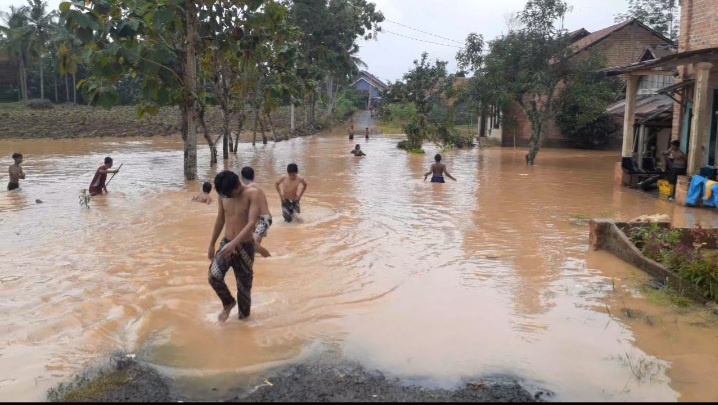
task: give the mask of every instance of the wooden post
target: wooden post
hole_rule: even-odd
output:
[[[635,105],[636,101],[637,87],[639,76],[630,75],[627,82],[625,105],[623,135],[623,140],[622,157],[631,157],[633,152],[633,141],[635,117]]]
[[[694,93],[693,116],[688,153],[688,175],[696,175],[700,173],[700,168],[708,162],[707,156],[708,152],[708,134],[710,118],[710,110],[708,105],[710,85],[709,87],[709,80],[710,70],[713,65],[707,62],[702,62],[694,65],[696,75]]]
[[[645,123],[640,125],[639,133],[638,146],[638,162],[639,168],[643,169],[643,153],[645,149],[645,145],[646,133],[647,129]]]

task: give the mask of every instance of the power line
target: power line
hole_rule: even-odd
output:
[[[426,34],[446,40],[464,45],[465,43],[461,41],[458,41],[448,38],[437,35],[405,25],[392,20],[386,19],[385,20],[385,21],[399,25],[406,28]]]
[[[393,34],[399,36],[417,41],[424,42],[432,44],[455,48],[462,49],[463,47],[452,45],[439,43],[420,39],[415,38],[400,34],[390,31],[383,29],[379,32]]]

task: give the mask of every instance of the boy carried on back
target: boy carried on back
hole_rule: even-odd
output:
[[[292,222],[294,213],[300,213],[300,201],[307,187],[307,183],[304,178],[298,175],[298,166],[294,163],[287,165],[287,174],[279,178],[275,183],[275,187],[280,197],[283,217],[286,222]],[[299,190],[300,185],[304,186]]]

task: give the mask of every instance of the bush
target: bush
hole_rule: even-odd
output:
[[[685,242],[681,231],[671,228],[667,229],[659,227],[656,223],[642,227],[634,227],[629,230],[630,239],[641,251],[644,255],[662,264],[681,277],[693,284],[704,297],[714,301],[718,301],[718,252],[712,251],[707,251],[704,247],[707,243],[715,241],[716,233],[711,229],[703,229],[698,223],[695,230],[691,232],[689,244]]]
[[[417,114],[416,106],[412,103],[406,104],[392,104],[382,105],[380,113],[383,121],[390,122],[407,123],[411,118]]]
[[[27,102],[27,107],[31,109],[38,110],[45,110],[52,109],[55,107],[54,106],[50,100],[46,99],[32,99]]]

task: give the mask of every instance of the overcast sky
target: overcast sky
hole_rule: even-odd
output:
[[[506,18],[510,13],[522,10],[526,0],[373,0],[387,19],[381,26],[385,32],[380,34],[377,41],[359,41],[361,47],[360,58],[368,64],[368,70],[384,81],[395,81],[411,68],[414,59],[418,59],[423,51],[428,52],[431,59],[438,58],[449,61],[449,70],[454,71],[456,67],[454,59],[456,52],[467,35],[472,32],[483,34],[485,40],[490,40],[506,31]],[[566,0],[574,9],[566,16],[565,27],[570,30],[585,28],[592,32],[612,25],[615,13],[626,12],[628,0]],[[0,9],[7,10],[10,5],[26,4],[26,0],[0,0]],[[457,47],[437,45],[410,39],[406,37],[449,45]],[[50,6],[57,8],[61,0],[47,0]],[[436,35],[445,39],[419,32],[414,29]]]

